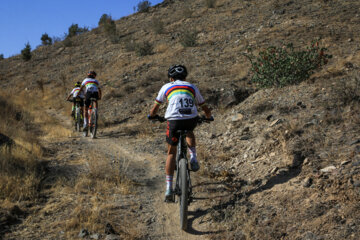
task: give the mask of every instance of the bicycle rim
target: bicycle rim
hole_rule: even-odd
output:
[[[188,188],[187,171],[186,160],[182,158],[179,162],[179,167],[178,171],[179,177],[180,177],[179,182],[181,193],[179,202],[180,208],[180,226],[182,230],[186,230],[187,228],[188,207]]]
[[[80,132],[81,130],[81,120],[82,122],[81,117],[80,109],[77,109],[76,114],[76,130]]]

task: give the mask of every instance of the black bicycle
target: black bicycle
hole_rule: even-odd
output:
[[[83,123],[83,118],[81,112],[81,108],[80,104],[81,100],[80,98],[76,98],[75,101],[75,105],[75,109],[73,117],[74,123],[75,131],[81,131],[81,130]],[[74,100],[68,100],[68,101],[73,103],[74,101]]]
[[[91,103],[90,103],[88,111],[88,128],[84,129],[84,133],[83,133],[85,137],[88,136],[88,129],[92,138],[96,138],[97,129],[98,125],[98,114],[97,109],[95,106],[95,102],[97,102],[97,99],[95,98],[90,98]]]
[[[186,140],[187,130],[179,130],[180,135],[179,140],[177,147],[176,166],[177,173],[176,176],[176,181],[173,198],[171,201],[175,203],[175,195],[177,196],[179,204],[180,210],[180,226],[182,230],[187,230],[188,211],[188,207],[193,200],[192,186],[191,181],[189,163],[187,156],[187,145]],[[209,122],[215,120],[212,118],[208,119],[204,117],[197,117],[198,124],[205,122]],[[153,117],[147,116],[151,120],[156,120],[162,122],[166,121],[166,119],[162,117],[158,116]]]

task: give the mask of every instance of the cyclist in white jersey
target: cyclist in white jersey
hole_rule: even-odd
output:
[[[95,98],[100,101],[102,94],[99,82],[95,79],[97,75],[95,71],[89,71],[86,78],[83,81],[80,88],[80,91],[84,90],[85,98],[85,108],[83,118],[84,116],[84,130],[86,130],[88,126],[88,109],[91,103],[90,98]],[[95,106],[98,110],[98,104],[96,100],[95,104]]]
[[[85,97],[83,92],[80,92],[80,88],[81,84],[82,83],[78,82],[75,85],[75,87],[71,92],[67,98],[66,100],[69,101],[72,96],[73,99],[71,100],[73,100],[71,116],[74,116],[75,114],[75,106],[77,99],[78,101],[79,99],[80,105],[83,111],[84,101],[84,99]]]
[[[155,104],[151,110],[149,117],[155,117],[161,104],[166,101],[168,102],[168,106],[165,115],[167,122],[166,140],[168,144],[168,153],[166,163],[166,190],[165,197],[166,199],[171,198],[173,193],[172,184],[175,167],[175,161],[177,149],[177,144],[179,140],[179,134],[176,130],[188,130],[186,138],[190,155],[190,165],[192,171],[198,171],[200,167],[196,155],[196,147],[195,136],[193,131],[197,124],[197,119],[198,115],[197,106],[201,107],[205,113],[206,118],[210,119],[212,117],[210,109],[205,104],[205,102],[200,92],[196,86],[186,81],[187,73],[186,67],[182,65],[173,65],[168,70],[168,76],[170,79],[170,83],[165,84],[160,90],[155,100]]]

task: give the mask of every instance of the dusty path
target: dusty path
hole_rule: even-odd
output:
[[[128,229],[124,238],[157,239],[207,239],[213,234],[219,233],[214,230],[210,230],[211,212],[210,203],[221,197],[212,183],[196,174],[192,175],[195,196],[195,200],[189,208],[189,223],[187,233],[179,229],[179,208],[177,203],[168,204],[163,202],[165,182],[164,168],[165,160],[164,144],[153,143],[153,140],[134,137],[124,133],[121,125],[106,129],[99,129],[98,138],[94,139],[83,137],[81,133],[72,133],[71,136],[53,139],[45,144],[48,151],[48,171],[42,189],[43,200],[29,211],[29,217],[15,228],[11,234],[7,235],[8,239],[72,239],[78,234],[66,232],[72,227],[76,229],[77,224],[81,224],[82,205],[89,203],[96,205],[109,205],[110,212],[104,217],[109,217],[114,229]],[[129,194],[123,194],[115,189],[108,196],[90,195],[79,188],[79,179],[82,174],[88,174],[90,168],[88,159],[92,158],[94,154],[102,157],[96,159],[100,168],[106,164],[118,169],[120,175],[124,175],[131,181],[134,186]],[[49,114],[54,116],[61,120],[64,128],[71,129],[71,120],[50,110]],[[104,232],[99,232],[100,239],[104,239]],[[212,189],[212,194],[210,199],[209,189]],[[94,214],[91,209],[87,214]],[[69,185],[74,190],[69,190]],[[121,237],[121,232],[117,231]]]

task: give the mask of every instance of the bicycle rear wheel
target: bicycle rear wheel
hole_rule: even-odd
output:
[[[188,208],[188,193],[189,195],[188,189],[189,185],[187,175],[187,170],[186,159],[180,159],[179,164],[179,168],[177,174],[179,174],[179,185],[181,192],[179,203],[180,209],[180,226],[182,230],[186,230],[187,228]]]
[[[76,108],[76,131],[79,131],[79,133],[82,129],[81,130],[82,122],[80,108]]]
[[[91,136],[92,138],[96,138],[97,126],[97,120],[98,116],[97,113],[97,109],[96,108],[92,110],[91,117]]]

